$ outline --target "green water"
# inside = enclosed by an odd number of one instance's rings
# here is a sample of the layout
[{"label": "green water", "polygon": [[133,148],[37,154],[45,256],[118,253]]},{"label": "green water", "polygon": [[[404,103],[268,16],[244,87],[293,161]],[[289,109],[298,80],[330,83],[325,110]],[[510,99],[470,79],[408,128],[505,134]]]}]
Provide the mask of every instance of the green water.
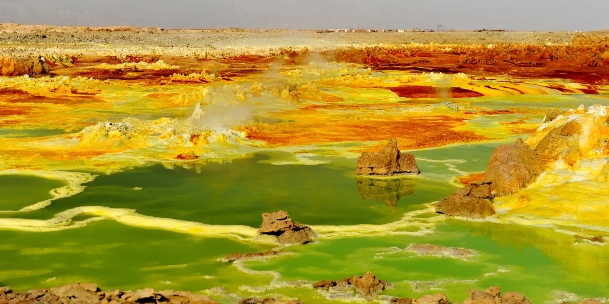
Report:
[{"label": "green water", "polygon": [[[609,252],[605,246],[576,241],[573,237],[540,227],[448,220],[438,222],[429,234],[371,235],[361,231],[352,236],[323,237],[311,244],[281,248],[285,252],[292,253],[267,260],[245,262],[246,273],[235,265],[217,261],[223,256],[238,252],[259,252],[271,249],[272,245],[221,237],[199,236],[162,230],[133,227],[109,219],[89,222],[83,227],[47,232],[32,232],[0,229],[0,286],[9,285],[16,290],[57,286],[75,282],[95,282],[103,289],[176,289],[208,294],[221,303],[231,303],[248,296],[284,296],[298,298],[307,303],[335,303],[309,287],[311,283],[324,279],[338,279],[371,272],[395,285],[381,295],[416,298],[428,294],[445,293],[453,303],[467,298],[467,289],[483,289],[493,285],[525,294],[534,303],[554,303],[567,293],[580,297],[609,297]],[[181,168],[167,169],[161,165],[140,167],[109,175],[100,175],[86,185],[85,191],[74,196],[56,200],[41,210],[16,213],[0,213],[0,218],[51,219],[55,214],[81,206],[99,206],[135,209],[138,214],[216,225],[236,224],[259,227],[262,212],[287,210],[294,220],[307,224],[353,227],[363,224],[379,225],[400,221],[405,214],[426,208],[428,203],[444,198],[457,188],[452,182],[456,176],[484,170],[492,150],[504,141],[494,143],[453,145],[441,148],[413,151],[423,174],[417,177],[406,177],[396,180],[355,178],[352,173],[357,160],[330,156],[313,158],[327,163],[312,165],[274,165],[274,160],[282,157],[281,153],[256,154],[251,157],[223,163],[210,163],[195,170]],[[15,210],[50,198],[49,190],[66,185],[61,182],[31,176],[9,175],[0,177],[0,210]],[[477,254],[465,260],[448,257],[421,256],[403,249],[411,244],[428,244],[473,249]],[[91,216],[82,213],[71,221],[81,221]],[[225,292],[218,294],[207,290],[221,286]],[[418,218],[423,222],[434,214],[425,214]]]},{"label": "green water", "polygon": [[[15,211],[34,203],[52,198],[52,197],[49,191],[56,188],[64,186],[62,182],[38,177],[23,175],[0,175],[0,211]],[[2,212],[0,212],[0,216],[3,216]]]},{"label": "green water", "polygon": [[148,287],[159,289],[174,289],[198,291],[218,286],[222,286],[233,293],[243,281],[253,284],[268,284],[270,279],[264,276],[260,277],[245,274],[229,264],[218,262],[217,259],[234,252],[253,252],[271,249],[269,246],[252,245],[221,238],[205,238],[162,231],[141,229],[124,226],[112,221],[93,222],[84,228],[42,233],[33,233],[4,230],[0,230],[0,237],[3,241],[0,247],[0,286],[9,285],[16,290],[23,290],[61,285],[73,282],[96,282],[103,290],[116,289],[133,290]]},{"label": "green water", "polygon": [[[417,297],[441,291],[453,301],[463,301],[467,296],[467,288],[484,289],[492,285],[501,286],[504,291],[519,291],[531,299],[532,303],[541,303],[554,300],[558,291],[566,291],[587,297],[601,297],[609,294],[609,286],[605,284],[609,270],[606,262],[593,260],[608,253],[603,246],[588,244],[575,244],[571,237],[540,228],[522,227],[510,225],[450,221],[438,226],[435,234],[422,236],[360,237],[327,241],[294,249],[299,255],[267,261],[250,261],[245,266],[258,270],[274,270],[282,273],[282,281],[337,279],[371,271],[379,277],[394,283],[394,288],[387,290],[385,294],[401,297]],[[474,249],[477,255],[467,260],[445,257],[427,257],[403,250],[410,244],[427,244]],[[566,256],[581,259],[581,263],[590,263],[597,266],[592,268],[575,265]]]},{"label": "green water", "polygon": [[295,220],[309,224],[337,225],[358,224],[377,224],[397,221],[407,212],[422,208],[422,204],[441,199],[457,188],[444,182],[422,177],[418,178],[412,194],[401,198],[394,213],[389,212],[388,207],[380,200],[364,200],[358,190],[357,182],[353,174],[356,160],[349,160],[350,167],[332,164],[311,166],[295,165],[273,165],[261,163],[269,157],[259,154],[254,157],[222,164],[212,163],[202,167],[200,172],[179,168],[169,170],[160,165],[133,169],[118,174],[98,176],[94,181],[88,184],[85,193],[55,201],[52,205],[44,209],[23,215],[24,217],[44,219],[62,211],[80,206],[101,206],[136,209],[138,213],[151,216],[178,219],[210,224],[236,224],[256,227],[261,224],[261,213],[284,210],[294,215]]},{"label": "green water", "polygon": [[56,129],[6,129],[0,128],[0,137],[13,138],[19,138],[42,137],[53,136],[55,135],[66,134],[66,130]]}]

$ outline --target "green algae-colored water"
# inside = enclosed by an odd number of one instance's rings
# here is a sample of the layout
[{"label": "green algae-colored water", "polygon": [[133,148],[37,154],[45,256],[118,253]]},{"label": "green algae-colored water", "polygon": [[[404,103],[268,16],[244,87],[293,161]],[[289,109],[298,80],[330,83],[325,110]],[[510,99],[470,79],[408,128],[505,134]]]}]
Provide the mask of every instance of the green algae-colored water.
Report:
[{"label": "green algae-colored water", "polygon": [[[382,295],[416,297],[443,291],[453,302],[466,299],[468,289],[483,289],[491,285],[502,286],[504,291],[515,290],[527,295],[534,303],[553,303],[559,299],[575,299],[583,297],[606,297],[609,293],[609,253],[605,246],[576,241],[572,236],[564,235],[545,228],[452,220],[428,221],[434,228],[428,231],[405,230],[404,234],[368,235],[364,228],[353,234],[322,234],[314,244],[286,247],[281,250],[292,254],[265,260],[244,262],[243,267],[217,261],[223,256],[238,252],[258,252],[272,249],[274,245],[224,237],[204,236],[125,225],[109,219],[88,222],[84,227],[45,232],[0,230],[0,285],[9,285],[18,290],[60,285],[72,282],[97,282],[102,289],[138,289],[148,287],[159,289],[178,289],[207,294],[221,303],[230,303],[247,296],[282,296],[298,298],[307,303],[333,303],[307,284],[324,279],[338,279],[371,271],[394,285]],[[82,206],[99,206],[135,209],[137,213],[158,218],[170,218],[206,224],[260,226],[262,213],[282,209],[288,211],[294,219],[313,226],[356,227],[363,224],[380,225],[400,221],[404,214],[427,208],[427,204],[445,197],[457,188],[451,182],[457,175],[484,170],[490,153],[499,143],[452,145],[451,147],[414,151],[423,174],[405,179],[395,192],[399,194],[395,206],[371,181],[360,184],[352,174],[355,160],[338,158],[333,162],[316,165],[273,165],[268,162],[274,155],[256,154],[251,157],[220,164],[212,163],[201,167],[199,171],[180,168],[167,169],[160,165],[136,168],[115,174],[97,176],[82,193],[53,201],[51,205],[40,210],[16,214],[3,214],[3,218],[49,219],[59,212]],[[0,176],[3,186],[2,209],[16,208],[49,198],[48,191],[64,184],[35,177],[12,175]],[[405,249],[409,244],[427,244],[472,249],[476,255],[467,259],[418,255]],[[435,218],[432,213],[419,219]]]},{"label": "green algae-colored water", "polygon": [[[49,190],[63,186],[64,185],[61,181],[50,180],[42,178],[24,175],[0,175],[0,206],[2,211],[17,211],[34,203],[52,198],[49,192]],[[0,216],[2,216],[2,212],[0,212]]]}]

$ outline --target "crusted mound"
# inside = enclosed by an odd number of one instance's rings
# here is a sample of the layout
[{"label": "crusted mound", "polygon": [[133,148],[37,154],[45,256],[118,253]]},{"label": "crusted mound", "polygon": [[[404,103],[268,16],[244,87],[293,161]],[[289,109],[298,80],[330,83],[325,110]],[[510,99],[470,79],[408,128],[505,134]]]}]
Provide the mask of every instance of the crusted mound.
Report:
[{"label": "crusted mound", "polygon": [[378,152],[374,153],[363,152],[361,156],[358,159],[357,168],[355,174],[358,175],[385,175],[390,176],[403,173],[419,174],[420,171],[412,154],[402,153],[398,150],[397,142],[396,138],[392,138],[385,147]]},{"label": "crusted mound", "polygon": [[569,110],[563,115],[559,115],[551,120],[546,119],[540,128],[526,141],[539,155],[542,162],[547,166],[555,162],[560,162],[553,165],[566,165],[572,168],[580,161],[605,158],[609,156],[609,117],[606,107],[597,104],[590,107],[586,110],[582,104],[578,109]]},{"label": "crusted mound", "polygon": [[364,296],[372,295],[384,290],[392,285],[386,281],[378,279],[375,275],[369,271],[363,276],[355,276],[341,279],[337,281],[331,280],[323,280],[313,284],[313,288],[319,288],[335,290],[341,290],[351,288],[355,288],[356,292]]},{"label": "crusted mound", "polygon": [[458,190],[448,197],[433,205],[438,213],[446,214],[446,215],[477,219],[481,219],[494,214],[495,212],[490,201],[492,197],[491,190],[491,185],[488,181],[481,183],[472,183]]},{"label": "crusted mound", "polygon": [[203,295],[198,295],[183,291],[165,290],[156,292],[150,288],[145,289],[133,292],[127,292],[116,290],[102,292],[95,283],[76,283],[63,286],[46,289],[41,289],[31,290],[27,292],[14,292],[8,287],[0,288],[0,303],[134,303],[169,303],[198,304],[211,304],[216,302]]},{"label": "crusted mound", "polygon": [[517,292],[507,292],[502,295],[500,294],[501,288],[496,286],[492,286],[483,291],[479,291],[469,290],[470,297],[463,301],[463,304],[495,304],[499,303],[514,304],[529,304],[531,303],[529,299],[523,295]]},{"label": "crusted mound", "polygon": [[304,244],[312,241],[317,236],[313,230],[308,226],[292,221],[287,212],[281,210],[273,213],[266,213],[262,214],[263,220],[261,227],[258,231],[259,234],[275,235],[281,244]]},{"label": "crusted mound", "polygon": [[510,146],[502,145],[495,149],[490,157],[489,164],[485,173],[485,180],[492,183],[492,189],[495,194],[500,196],[513,194],[520,189],[524,188],[537,179],[537,178],[544,170],[543,166],[536,152],[519,138],[514,145]]}]

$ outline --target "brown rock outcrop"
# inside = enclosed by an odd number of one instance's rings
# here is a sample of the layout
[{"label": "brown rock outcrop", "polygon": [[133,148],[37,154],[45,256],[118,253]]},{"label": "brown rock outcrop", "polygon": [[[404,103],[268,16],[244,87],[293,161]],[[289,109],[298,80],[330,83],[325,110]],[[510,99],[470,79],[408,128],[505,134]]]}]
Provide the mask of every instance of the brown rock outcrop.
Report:
[{"label": "brown rock outcrop", "polygon": [[437,203],[433,204],[437,213],[445,214],[451,216],[458,216],[475,219],[481,219],[496,213],[490,201],[493,197],[491,193],[491,182],[481,182],[479,183],[472,183],[458,190],[451,195]]},{"label": "brown rock outcrop", "polygon": [[535,151],[531,148],[519,138],[514,145],[510,146],[502,145],[495,149],[490,157],[489,164],[485,173],[485,180],[492,183],[492,189],[495,194],[499,196],[510,195],[534,182],[537,178],[544,170],[543,164]]},{"label": "brown rock outcrop", "polygon": [[467,249],[462,248],[452,247],[439,246],[431,244],[411,244],[405,249],[408,251],[414,252],[422,256],[443,256],[455,258],[466,259],[473,257],[476,253],[475,251]]},{"label": "brown rock outcrop", "polygon": [[281,244],[304,244],[312,241],[317,236],[313,230],[308,226],[292,221],[287,212],[281,210],[273,213],[265,213],[262,215],[263,221],[258,233],[277,236],[278,240]]},{"label": "brown rock outcrop", "polygon": [[418,299],[404,298],[394,298],[390,300],[390,303],[395,304],[448,304],[449,302],[447,296],[441,293],[440,294],[430,295],[426,295]]},{"label": "brown rock outcrop", "polygon": [[496,286],[492,286],[483,291],[479,291],[469,290],[470,297],[463,301],[463,304],[531,304],[530,300],[523,295],[517,292],[508,292],[501,296],[501,288]]},{"label": "brown rock outcrop", "polygon": [[378,279],[375,275],[369,271],[363,276],[355,276],[341,279],[337,281],[329,280],[323,280],[313,284],[313,288],[334,289],[338,289],[340,290],[350,288],[354,288],[356,292],[363,296],[367,296],[374,295],[381,291],[382,291],[391,286],[391,284],[386,281]]},{"label": "brown rock outcrop", "polygon": [[585,300],[584,300],[578,303],[579,304],[602,304],[603,302],[599,301],[601,300],[593,299],[587,299]]},{"label": "brown rock outcrop", "polygon": [[4,287],[0,288],[0,303],[24,304],[27,303],[70,303],[75,304],[106,303],[126,303],[130,304],[141,303],[171,303],[194,304],[209,304],[216,303],[207,297],[202,295],[198,295],[183,291],[167,290],[157,292],[149,288],[133,292],[127,292],[115,290],[105,292],[100,290],[96,284],[88,283],[76,283],[48,289],[41,289],[31,290],[27,292],[14,292],[8,287]]},{"label": "brown rock outcrop", "polygon": [[5,57],[0,57],[0,76],[23,76],[21,75],[37,76],[41,75],[48,74],[49,70],[49,67],[43,59],[39,57],[37,58],[22,58],[3,56]]},{"label": "brown rock outcrop", "polygon": [[282,300],[275,298],[245,298],[238,302],[238,304],[303,304],[303,302],[299,300]]},{"label": "brown rock outcrop", "polygon": [[401,153],[398,149],[396,138],[392,138],[385,147],[378,152],[374,153],[363,152],[361,156],[358,159],[357,168],[355,174],[358,175],[382,175],[391,176],[395,174],[419,174],[420,172],[413,154]]},{"label": "brown rock outcrop", "polygon": [[239,260],[247,260],[264,258],[276,256],[281,255],[281,252],[272,250],[270,250],[266,252],[246,253],[236,253],[228,255],[220,259],[220,261],[227,262],[233,262]]}]

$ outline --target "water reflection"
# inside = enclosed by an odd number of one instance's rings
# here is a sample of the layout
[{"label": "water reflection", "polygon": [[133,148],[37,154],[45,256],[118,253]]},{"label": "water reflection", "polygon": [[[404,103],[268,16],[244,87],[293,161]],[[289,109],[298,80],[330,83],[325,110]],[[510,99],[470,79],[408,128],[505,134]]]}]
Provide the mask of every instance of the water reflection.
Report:
[{"label": "water reflection", "polygon": [[414,193],[418,179],[417,177],[412,177],[406,176],[395,178],[388,178],[370,177],[358,176],[356,178],[358,191],[363,199],[378,199],[386,205],[392,214],[396,213],[397,204],[401,197],[412,195]]}]

